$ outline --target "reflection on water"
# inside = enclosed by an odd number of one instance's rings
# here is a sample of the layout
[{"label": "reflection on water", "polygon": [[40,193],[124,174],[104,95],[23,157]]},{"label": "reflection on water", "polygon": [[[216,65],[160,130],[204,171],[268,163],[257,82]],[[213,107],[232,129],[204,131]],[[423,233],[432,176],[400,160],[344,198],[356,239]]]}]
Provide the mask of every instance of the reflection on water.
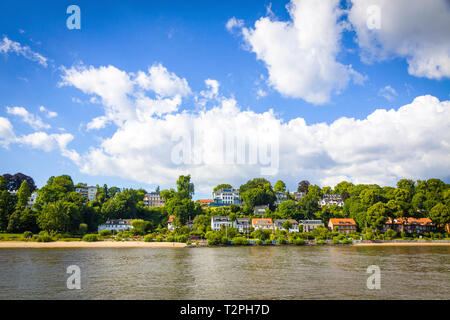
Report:
[{"label": "reflection on water", "polygon": [[[195,248],[87,249],[0,249],[0,299],[450,299],[450,247],[298,247],[278,247]],[[66,285],[66,267],[74,264],[81,268],[81,290],[67,290]],[[366,286],[367,275],[366,270],[369,265],[378,265],[381,269],[381,290],[369,290]]]}]

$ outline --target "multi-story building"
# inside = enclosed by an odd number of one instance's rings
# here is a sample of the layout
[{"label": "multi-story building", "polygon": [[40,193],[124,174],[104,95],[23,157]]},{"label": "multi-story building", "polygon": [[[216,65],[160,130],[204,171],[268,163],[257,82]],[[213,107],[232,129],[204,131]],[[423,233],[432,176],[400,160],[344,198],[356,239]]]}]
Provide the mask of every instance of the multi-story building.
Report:
[{"label": "multi-story building", "polygon": [[248,232],[251,227],[250,219],[248,218],[236,218],[236,219],[233,224],[234,227],[237,228],[240,233],[244,233]]},{"label": "multi-story building", "polygon": [[273,230],[273,222],[271,218],[255,218],[253,219],[252,220],[252,226],[255,230],[258,229],[269,230]]},{"label": "multi-story building", "polygon": [[340,207],[342,207],[344,206],[344,202],[341,194],[326,194],[318,202],[320,206],[332,205],[336,205]]},{"label": "multi-story building", "polygon": [[334,231],[336,230],[340,233],[348,233],[356,231],[356,222],[351,218],[331,218],[329,221],[328,227],[330,231]]},{"label": "multi-story building", "polygon": [[276,200],[275,205],[277,206],[282,202],[287,200],[287,196],[285,192],[275,191],[274,194],[275,192]]},{"label": "multi-story building", "polygon": [[282,231],[286,229],[283,226],[283,224],[287,221],[291,223],[291,227],[287,230],[285,230],[291,232],[289,233],[295,232],[299,232],[299,224],[296,220],[292,219],[276,219],[274,222],[274,229],[276,230],[280,230]]},{"label": "multi-story building", "polygon": [[299,224],[302,225],[303,229],[303,232],[310,232],[315,229],[319,227],[319,226],[323,226],[323,224],[322,220],[299,220]]},{"label": "multi-story building", "polygon": [[97,194],[97,187],[93,186],[75,186],[75,191],[85,196],[86,200],[91,201],[92,201],[96,200]]},{"label": "multi-story building", "polygon": [[164,206],[165,202],[163,198],[161,196],[159,192],[151,192],[144,195],[143,204],[146,207],[160,207]]},{"label": "multi-story building", "polygon": [[228,206],[232,204],[239,205],[241,205],[241,202],[238,190],[233,188],[222,188],[212,193],[214,194],[213,195],[213,202],[209,205],[214,206]]},{"label": "multi-story building", "polygon": [[121,231],[125,231],[130,229],[134,227],[131,226],[132,219],[109,219],[103,224],[98,226],[98,231],[104,230],[117,231],[117,232]]},{"label": "multi-story building", "polygon": [[383,232],[384,232],[390,229],[394,230],[397,232],[415,233],[422,234],[425,232],[432,232],[436,231],[436,226],[431,219],[427,218],[418,218],[418,219],[410,217],[401,217],[392,219],[390,216],[383,226]]},{"label": "multi-story building", "polygon": [[227,227],[232,227],[232,223],[227,216],[213,216],[211,219],[211,228],[214,232],[215,231],[221,230],[222,226]]}]

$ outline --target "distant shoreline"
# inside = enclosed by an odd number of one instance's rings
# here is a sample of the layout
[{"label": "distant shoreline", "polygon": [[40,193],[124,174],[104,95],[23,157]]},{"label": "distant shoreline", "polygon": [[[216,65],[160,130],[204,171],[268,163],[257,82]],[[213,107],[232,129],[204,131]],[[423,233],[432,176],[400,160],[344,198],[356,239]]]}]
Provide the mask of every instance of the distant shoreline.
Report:
[{"label": "distant shoreline", "polygon": [[[80,241],[63,241],[43,242],[21,241],[0,241],[0,249],[28,248],[33,249],[47,248],[51,249],[54,248],[58,249],[71,248],[176,248],[197,247],[194,245],[188,245],[184,243],[174,242],[155,242],[133,241],[110,241],[105,241],[88,242]],[[361,243],[349,244],[350,246],[363,247],[388,247],[411,246],[450,246],[450,242],[402,242],[383,242]],[[338,244],[330,244],[328,243],[324,245],[326,246],[343,246]],[[322,244],[323,245],[313,244],[313,246],[325,246]],[[200,246],[203,247],[216,247],[214,246]],[[311,246],[311,244],[304,244],[307,246]]]},{"label": "distant shoreline", "polygon": [[450,246],[450,242],[435,242],[429,241],[431,242],[388,242],[368,243],[358,243],[352,245],[354,246],[391,246],[389,247],[396,246]]},{"label": "distant shoreline", "polygon": [[98,241],[94,242],[74,241],[65,241],[43,242],[21,241],[0,241],[0,249],[5,248],[5,249],[10,248],[183,248],[187,246],[185,243],[173,242],[155,242],[133,241]]}]

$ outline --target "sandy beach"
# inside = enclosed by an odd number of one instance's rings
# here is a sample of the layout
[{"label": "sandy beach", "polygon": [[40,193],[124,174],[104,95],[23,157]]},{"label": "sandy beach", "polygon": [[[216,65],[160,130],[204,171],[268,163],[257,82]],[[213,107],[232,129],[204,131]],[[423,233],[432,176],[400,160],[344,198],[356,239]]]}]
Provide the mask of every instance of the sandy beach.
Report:
[{"label": "sandy beach", "polygon": [[186,246],[186,243],[170,242],[155,242],[133,241],[102,241],[94,242],[72,241],[39,242],[15,241],[0,241],[0,249],[3,248],[182,248]]},{"label": "sandy beach", "polygon": [[390,246],[388,247],[395,246],[450,246],[450,242],[402,242],[394,243],[390,242],[388,243],[358,243],[353,245],[356,246]]}]

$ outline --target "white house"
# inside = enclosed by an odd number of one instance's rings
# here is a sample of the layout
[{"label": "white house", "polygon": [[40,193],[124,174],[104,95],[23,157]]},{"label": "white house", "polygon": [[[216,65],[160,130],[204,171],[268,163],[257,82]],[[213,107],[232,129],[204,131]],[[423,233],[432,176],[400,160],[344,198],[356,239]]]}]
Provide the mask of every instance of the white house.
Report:
[{"label": "white house", "polygon": [[33,209],[33,207],[36,202],[36,200],[38,196],[37,192],[34,192],[30,195],[27,205],[28,208]]},{"label": "white house", "polygon": [[232,223],[227,216],[213,216],[211,219],[211,229],[215,231],[221,230],[222,225],[223,226],[228,227],[232,227]]},{"label": "white house", "polygon": [[338,205],[336,206],[342,207],[344,206],[344,202],[342,196],[339,194],[326,194],[320,199],[318,203],[320,206],[333,205]]},{"label": "white house", "polygon": [[130,223],[134,220],[132,219],[111,219],[106,221],[106,223],[98,226],[98,231],[104,230],[117,231],[117,232],[121,231],[125,231],[133,228]]},{"label": "white house", "polygon": [[240,233],[243,233],[248,232],[251,226],[250,219],[248,218],[236,218],[236,219],[233,224],[235,228],[237,228]]},{"label": "white house", "polygon": [[214,194],[213,195],[213,202],[218,205],[230,205],[232,204],[241,205],[240,196],[239,197],[239,192],[237,189],[229,188],[222,188],[212,193]]},{"label": "white house", "polygon": [[291,223],[291,229],[290,227],[288,231],[291,233],[294,232],[299,232],[299,224],[296,220],[292,219],[276,219],[274,222],[274,229],[277,230],[285,230],[285,227],[284,229],[283,224],[287,221]]},{"label": "white house", "polygon": [[287,196],[286,193],[278,191],[273,192],[275,193],[276,199],[275,205],[277,206],[282,202],[287,200]]},{"label": "white house", "polygon": [[254,214],[265,214],[267,208],[268,210],[269,208],[269,206],[267,205],[258,205],[260,206],[255,206],[254,209]]},{"label": "white house", "polygon": [[324,226],[322,220],[299,220],[299,224],[303,226],[303,232],[310,232],[320,226]]}]

